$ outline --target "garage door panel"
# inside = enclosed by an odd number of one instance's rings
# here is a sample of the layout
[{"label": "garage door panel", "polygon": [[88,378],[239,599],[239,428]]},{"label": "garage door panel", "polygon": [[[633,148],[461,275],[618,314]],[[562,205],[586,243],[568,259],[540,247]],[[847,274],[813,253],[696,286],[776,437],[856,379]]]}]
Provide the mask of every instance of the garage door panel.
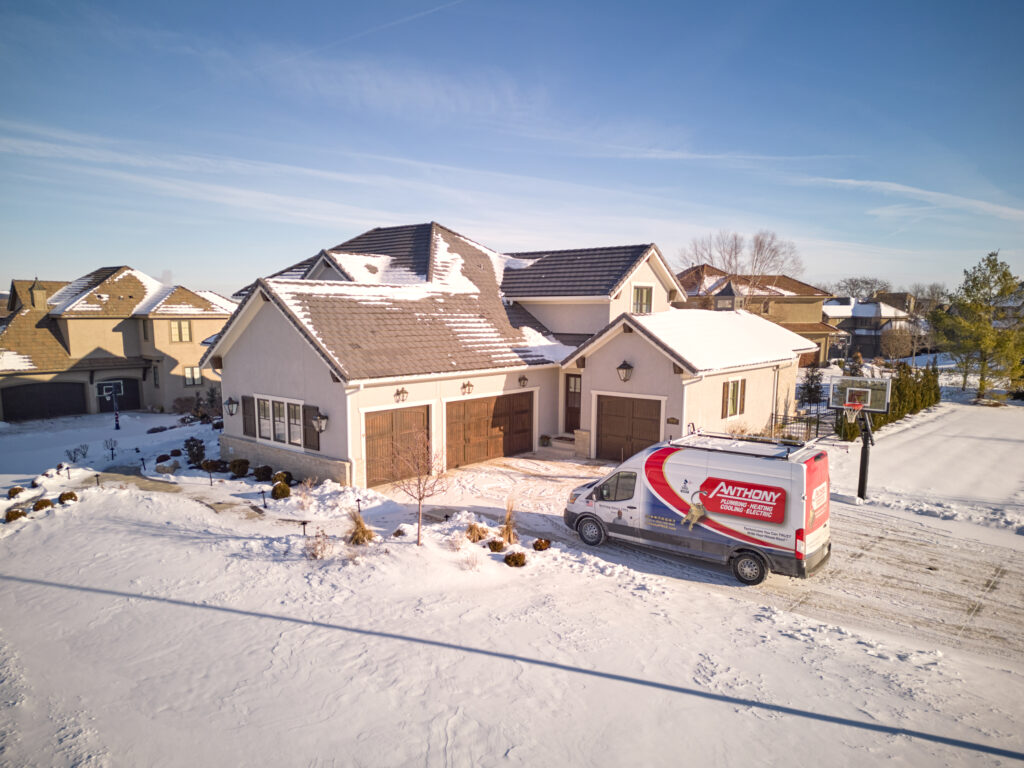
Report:
[{"label": "garage door panel", "polygon": [[533,446],[533,393],[516,393],[516,394],[449,403],[447,407],[447,444],[448,466],[455,467],[499,457],[530,451]]},{"label": "garage door panel", "polygon": [[[398,457],[415,457],[416,452],[423,450],[429,452],[429,405],[367,413],[365,417],[366,439],[366,459],[367,487],[395,481],[408,476],[410,467]],[[428,446],[423,446],[419,441],[424,433],[428,439]]]},{"label": "garage door panel", "polygon": [[0,390],[3,406],[4,419],[10,421],[49,418],[87,413],[85,384],[70,382],[45,382],[8,387]]},{"label": "garage door panel", "polygon": [[658,442],[660,438],[661,402],[657,400],[608,396],[600,395],[597,401],[597,457],[614,461],[622,461],[643,449]]}]

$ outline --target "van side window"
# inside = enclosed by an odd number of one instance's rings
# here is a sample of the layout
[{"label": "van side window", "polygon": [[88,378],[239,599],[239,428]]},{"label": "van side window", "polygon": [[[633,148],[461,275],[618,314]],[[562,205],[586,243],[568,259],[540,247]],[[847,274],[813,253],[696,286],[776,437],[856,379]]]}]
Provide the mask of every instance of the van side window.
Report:
[{"label": "van side window", "polygon": [[618,472],[599,486],[597,490],[597,499],[603,501],[619,501],[632,499],[634,495],[637,476],[635,472]]}]

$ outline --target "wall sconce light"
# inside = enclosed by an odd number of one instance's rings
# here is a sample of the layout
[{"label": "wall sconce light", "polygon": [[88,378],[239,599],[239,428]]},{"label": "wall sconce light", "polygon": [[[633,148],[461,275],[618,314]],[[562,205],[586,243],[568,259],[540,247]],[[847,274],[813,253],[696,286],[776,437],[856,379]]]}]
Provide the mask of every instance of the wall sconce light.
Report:
[{"label": "wall sconce light", "polygon": [[633,366],[626,361],[623,361],[616,369],[619,377],[622,382],[627,382],[631,378],[633,371]]},{"label": "wall sconce light", "polygon": [[239,402],[232,397],[231,397],[223,403],[229,416],[233,416],[237,413]]},{"label": "wall sconce light", "polygon": [[529,381],[528,377],[524,374],[518,378],[518,380],[520,387],[525,387],[528,385]]},{"label": "wall sconce light", "polygon": [[395,390],[394,397],[395,402],[405,402],[408,397],[408,391],[404,387]]},{"label": "wall sconce light", "polygon": [[469,381],[465,381],[461,386],[461,394],[466,395],[471,394],[475,386]]},{"label": "wall sconce light", "polygon": [[318,411],[318,415],[312,420],[312,424],[315,430],[319,433],[323,433],[327,427],[329,418],[327,414]]}]

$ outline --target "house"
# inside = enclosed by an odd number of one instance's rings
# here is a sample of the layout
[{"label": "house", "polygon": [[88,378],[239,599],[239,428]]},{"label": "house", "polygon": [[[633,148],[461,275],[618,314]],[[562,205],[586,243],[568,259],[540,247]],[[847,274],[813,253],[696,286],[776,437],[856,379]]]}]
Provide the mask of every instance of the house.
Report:
[{"label": "house", "polygon": [[838,297],[825,302],[822,309],[825,320],[831,325],[848,332],[851,339],[846,353],[860,352],[865,359],[872,359],[882,355],[882,336],[885,331],[909,327],[908,314],[902,310],[875,299],[859,299],[855,297]]},{"label": "house", "polygon": [[[670,307],[686,295],[655,245],[500,254],[437,223],[374,229],[257,281],[241,291],[242,303],[208,350],[203,364],[221,373],[226,412],[220,455],[366,487],[393,481],[403,475],[402,457],[417,456],[424,437],[445,468],[536,449],[544,434],[582,455],[613,458],[670,436],[680,436],[688,423],[703,429],[762,428],[774,410],[793,401],[797,356],[813,348],[805,340],[748,313],[688,313]],[[704,349],[722,347],[717,357]]]},{"label": "house", "polygon": [[730,274],[709,264],[698,264],[678,273],[677,277],[687,294],[686,308],[732,311],[742,309],[765,318],[816,344],[815,350],[802,354],[800,365],[825,364],[827,357],[827,350],[844,331],[822,321],[822,303],[831,296],[828,292],[785,275],[748,275]]},{"label": "house", "polygon": [[5,317],[0,322],[0,419],[15,420],[114,410],[113,398],[104,397],[112,389],[117,392],[119,409],[171,408],[175,399],[202,391],[208,385],[199,366],[204,349],[199,342],[219,331],[237,305],[213,292],[190,290],[181,286],[166,286],[138,270],[125,266],[100,268],[73,281],[12,280]]}]

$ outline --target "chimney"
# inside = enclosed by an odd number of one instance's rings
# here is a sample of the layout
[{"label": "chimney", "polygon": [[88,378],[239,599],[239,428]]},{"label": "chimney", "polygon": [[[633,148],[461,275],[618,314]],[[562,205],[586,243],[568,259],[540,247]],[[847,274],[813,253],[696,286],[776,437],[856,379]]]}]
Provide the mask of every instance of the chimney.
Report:
[{"label": "chimney", "polygon": [[45,308],[47,297],[46,289],[38,282],[37,276],[29,289],[31,306],[36,309]]}]

